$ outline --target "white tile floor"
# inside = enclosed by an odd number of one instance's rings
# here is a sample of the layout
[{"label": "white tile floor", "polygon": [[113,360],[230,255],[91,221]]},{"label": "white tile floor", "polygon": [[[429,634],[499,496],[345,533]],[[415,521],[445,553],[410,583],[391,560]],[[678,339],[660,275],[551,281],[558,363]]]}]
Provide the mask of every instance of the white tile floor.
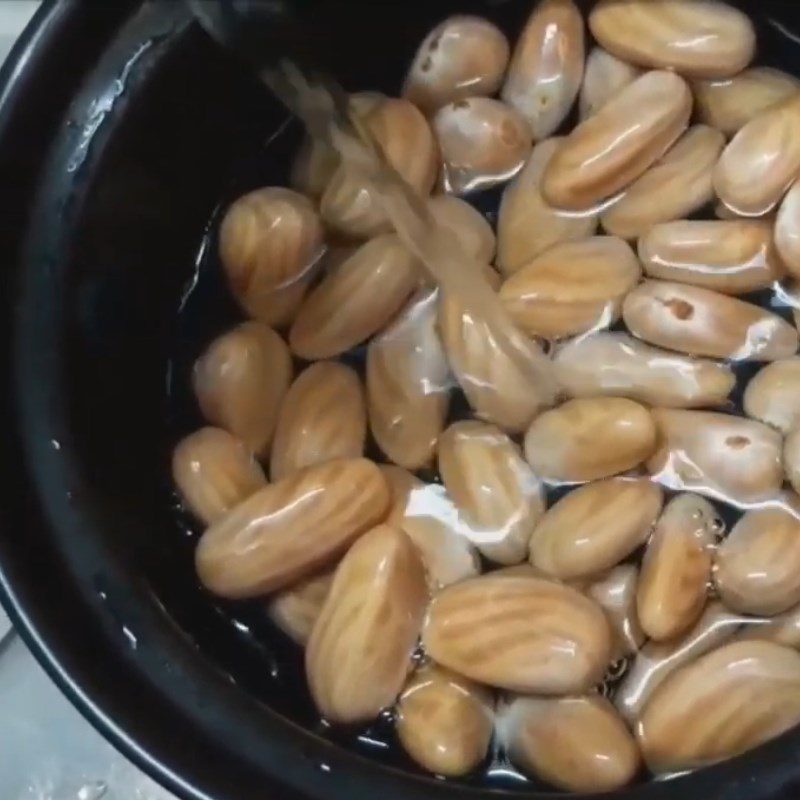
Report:
[{"label": "white tile floor", "polygon": [[[0,799],[5,800],[145,800],[172,800],[172,795],[159,787],[114,750],[78,713],[49,679],[11,627],[6,615],[0,610]],[[35,10],[40,0],[0,0],[0,64],[4,60],[13,43]]]}]

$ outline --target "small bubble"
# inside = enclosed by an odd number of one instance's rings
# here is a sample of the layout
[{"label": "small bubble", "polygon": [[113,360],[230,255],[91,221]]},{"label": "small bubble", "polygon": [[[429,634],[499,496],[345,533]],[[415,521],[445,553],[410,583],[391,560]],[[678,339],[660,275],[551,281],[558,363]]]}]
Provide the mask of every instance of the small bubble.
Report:
[{"label": "small bubble", "polygon": [[85,784],[77,791],[77,800],[101,800],[106,794],[108,790],[108,785],[101,780]]}]

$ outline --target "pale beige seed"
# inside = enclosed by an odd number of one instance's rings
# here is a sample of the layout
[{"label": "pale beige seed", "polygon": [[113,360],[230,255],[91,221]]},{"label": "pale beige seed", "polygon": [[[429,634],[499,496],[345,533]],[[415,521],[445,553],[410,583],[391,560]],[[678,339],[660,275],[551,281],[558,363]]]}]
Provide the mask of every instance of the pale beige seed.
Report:
[{"label": "pale beige seed", "polygon": [[334,723],[352,723],[369,720],[394,703],[412,667],[411,657],[417,642],[428,597],[422,564],[408,537],[400,530],[383,525],[372,529],[353,545],[336,570],[331,588],[313,628],[306,651],[306,673],[312,697],[323,718]]},{"label": "pale beige seed", "polygon": [[441,180],[444,191],[461,194],[495,185],[511,178],[520,170],[531,152],[533,135],[528,123],[515,109],[495,99],[484,97],[469,97],[442,107],[433,118],[432,125],[438,139],[443,164]]},{"label": "pale beige seed", "polygon": [[794,357],[773,362],[760,370],[749,382],[745,391],[743,401],[744,409],[748,416],[770,425],[786,435],[800,424],[800,358]]},{"label": "pale beige seed", "polygon": [[739,755],[779,735],[800,722],[800,653],[769,642],[731,642],[672,674],[652,696],[637,726],[637,737],[648,766],[657,774],[697,768]]},{"label": "pale beige seed", "polygon": [[660,488],[646,479],[631,479],[617,478],[593,482],[574,490],[558,501],[546,512],[534,529],[530,545],[530,558],[533,565],[548,574],[563,579],[570,579],[597,575],[612,568],[645,543],[660,512],[664,496]]},{"label": "pale beige seed", "polygon": [[714,207],[714,217],[721,220],[751,220],[774,221],[776,216],[775,209],[769,211],[758,215],[747,215],[739,213],[730,208],[719,200]]},{"label": "pale beige seed", "polygon": [[636,605],[636,596],[639,572],[635,564],[621,564],[590,584],[585,590],[588,596],[599,604],[605,612],[614,633],[614,645],[612,656],[613,661],[636,654],[645,642],[646,636],[640,625]]},{"label": "pale beige seed", "polygon": [[392,463],[414,470],[430,465],[434,457],[437,441],[444,427],[449,407],[451,378],[447,361],[437,329],[438,307],[438,290],[425,290],[418,292],[392,324],[369,344],[367,351],[366,379],[370,428],[377,444]]},{"label": "pale beige seed", "polygon": [[587,57],[584,77],[579,99],[580,119],[584,120],[593,115],[620,91],[641,75],[641,69],[616,57],[599,46],[595,46]]},{"label": "pale beige seed", "polygon": [[570,215],[553,208],[543,199],[541,192],[541,180],[543,172],[562,139],[555,137],[537,143],[521,172],[504,190],[498,216],[497,251],[497,267],[508,276],[556,244],[583,239],[594,234],[597,227],[597,214]]},{"label": "pale beige seed", "polygon": [[614,703],[624,718],[632,725],[638,719],[650,696],[661,683],[674,671],[718,647],[738,634],[749,619],[728,610],[719,601],[712,601],[707,606],[701,617],[692,629],[682,637],[662,643],[650,641],[641,648],[614,695]]},{"label": "pale beige seed", "polygon": [[266,606],[268,616],[285,634],[298,644],[304,647],[307,643],[314,625],[321,612],[333,581],[334,570],[330,570],[303,580],[295,585],[276,594],[270,598]]},{"label": "pale beige seed", "polygon": [[437,25],[425,38],[418,48],[405,80],[402,94],[429,116],[446,104],[472,96],[493,96],[500,88],[510,55],[510,46],[504,34],[491,22],[478,16],[454,15]]},{"label": "pale beige seed", "polygon": [[688,76],[713,78],[734,76],[749,64],[755,54],[756,38],[752,23],[746,15],[726,3],[712,0],[602,0],[593,9],[589,17],[590,30],[601,45],[620,58],[645,67],[672,69]]},{"label": "pale beige seed", "polygon": [[401,243],[396,234],[386,234],[371,240],[357,249],[326,277],[306,298],[289,333],[289,342],[293,352],[302,358],[313,360],[334,357],[355,346],[382,329],[400,309],[413,290],[420,276],[417,261]]},{"label": "pale beige seed", "polygon": [[363,387],[356,372],[345,365],[333,362],[319,362],[310,366],[297,377],[283,399],[272,448],[270,463],[270,474],[272,481],[277,481],[297,470],[337,458],[353,458],[363,455],[366,437],[367,414]]},{"label": "pale beige seed", "polygon": [[557,482],[582,482],[613,476],[638,466],[654,453],[656,446],[656,426],[648,410],[633,401],[622,398],[588,398],[568,401],[559,407],[541,414],[531,425],[525,437],[524,445],[526,458],[538,475],[545,480]]},{"label": "pale beige seed", "polygon": [[661,158],[687,127],[692,107],[691,91],[685,81],[671,72],[655,71],[646,73],[625,87],[594,115],[581,123],[568,135],[550,160],[542,178],[542,193],[546,201],[555,207],[579,211],[592,210],[615,196]]},{"label": "pale beige seed", "polygon": [[449,195],[437,195],[430,198],[428,208],[437,223],[447,229],[452,236],[457,238],[464,254],[484,264],[490,263],[495,255],[495,234],[488,220],[478,210],[462,199]]},{"label": "pale beige seed", "polygon": [[603,228],[607,233],[629,239],[640,237],[654,225],[687,216],[699,210],[714,198],[713,170],[725,144],[724,136],[718,131],[705,125],[696,125],[689,129],[663,157],[627,188],[623,196],[604,213],[601,219]]},{"label": "pale beige seed", "polygon": [[565,119],[573,106],[582,82],[585,56],[584,23],[580,10],[572,0],[544,0],[535,6],[514,48],[506,79],[501,92],[502,99],[521,113],[529,123],[535,139],[540,140],[552,135]]},{"label": "pale beige seed", "polygon": [[703,498],[692,494],[680,494],[670,501],[658,521],[643,558],[637,593],[637,611],[640,624],[649,637],[657,641],[669,640],[686,633],[700,618],[706,603],[712,567],[713,547],[722,528],[715,508]]},{"label": "pale beige seed", "polygon": [[554,365],[557,381],[570,397],[623,396],[654,406],[685,408],[701,408],[725,405],[735,385],[735,376],[728,365],[708,360],[693,358],[652,347],[624,333],[600,331],[568,342],[557,349],[554,355]]},{"label": "pale beige seed", "polygon": [[493,734],[494,704],[492,696],[485,688],[457,674],[431,663],[420,668],[411,678],[402,693],[397,705],[395,727],[400,742],[405,750],[417,763],[430,772],[448,777],[464,776],[474,770],[485,758]]},{"label": "pale beige seed", "polygon": [[798,348],[798,331],[779,316],[756,305],[706,289],[673,282],[647,280],[627,295],[623,304],[623,319],[632,334],[649,343],[688,354],[734,360],[772,361],[793,356]]},{"label": "pale beige seed", "polygon": [[480,574],[481,568],[479,555],[472,541],[478,537],[459,514],[459,510],[442,485],[425,483],[405,469],[392,465],[381,465],[380,469],[389,485],[392,497],[391,511],[385,523],[404,530],[418,550],[424,565],[430,588],[434,592],[445,586]]},{"label": "pale beige seed", "polygon": [[647,470],[665,487],[675,490],[690,490],[740,506],[763,502],[775,496],[784,480],[781,459],[781,434],[762,423],[732,415],[712,412],[665,409],[655,409],[652,414],[659,431],[659,446],[647,463]]},{"label": "pale beige seed", "polygon": [[771,287],[785,274],[785,267],[773,244],[772,223],[764,221],[739,219],[730,221],[714,220],[683,220],[656,225],[645,232],[639,240],[639,257],[646,274],[652,278],[689,284],[731,295],[743,294]]},{"label": "pale beige seed", "polygon": [[314,200],[318,200],[324,192],[339,164],[339,156],[330,145],[306,135],[293,161],[289,182],[292,188],[304,194]]},{"label": "pale beige seed", "polygon": [[[444,291],[440,299],[439,330],[451,368],[477,418],[497,425],[509,433],[522,433],[541,409],[549,404],[550,399],[541,383],[536,366],[543,356],[536,343],[523,338],[520,342],[521,352],[512,354],[492,334],[492,329],[486,321],[464,307],[461,297]],[[489,272],[499,284],[499,277],[493,271]]]},{"label": "pale beige seed", "polygon": [[800,497],[787,493],[784,497],[767,507],[747,511],[735,525],[729,535],[720,545],[715,559],[715,580],[721,599],[730,609],[745,614],[772,616],[786,611],[800,602]]},{"label": "pale beige seed", "polygon": [[787,269],[794,278],[800,278],[800,181],[796,181],[789,190],[781,205],[775,220],[774,236],[776,248]]},{"label": "pale beige seed", "polygon": [[[366,104],[362,98],[360,110],[364,124],[379,145],[388,162],[413,191],[422,197],[427,197],[433,188],[438,170],[439,155],[435,137],[428,122],[416,106],[407,100],[391,98],[377,99],[368,96]],[[340,235],[351,238],[364,239],[391,232],[392,226],[385,212],[381,198],[376,194],[373,186],[347,164],[342,164],[335,170],[320,201],[320,214],[327,226]]]},{"label": "pale beige seed", "polygon": [[262,489],[237,506],[207,529],[199,541],[195,554],[196,568],[201,581],[212,592],[228,599],[244,599],[261,595],[287,587],[320,570],[337,559],[359,536],[384,519],[390,509],[390,492],[378,467],[365,459],[341,459],[306,468]]},{"label": "pale beige seed", "polygon": [[795,77],[775,68],[760,66],[748,69],[730,78],[714,80],[698,80],[693,85],[698,116],[702,121],[729,136],[733,135],[760,113],[783,101],[800,90],[800,81]]},{"label": "pale beige seed", "polygon": [[517,697],[499,711],[498,730],[512,763],[561,790],[584,793],[609,792],[621,789],[630,783],[639,772],[641,759],[637,745],[632,735],[609,701],[602,697],[596,696],[551,698]]},{"label": "pale beige seed", "polygon": [[176,445],[172,458],[172,470],[173,480],[184,504],[197,518],[206,524],[211,524],[236,505],[260,489],[266,482],[262,468],[241,440],[224,430],[206,426],[184,438]]},{"label": "pale beige seed", "polygon": [[795,135],[800,123],[800,92],[766,110],[747,123],[735,136],[722,153],[714,172],[714,183],[716,194],[722,202],[735,212],[747,216],[759,216],[772,210],[780,201],[800,171],[800,140]]},{"label": "pale beige seed", "polygon": [[285,342],[275,331],[258,322],[245,322],[214,340],[195,363],[193,373],[193,387],[201,412],[208,421],[233,433],[260,459],[268,456],[282,400],[291,383],[293,370],[291,356]]},{"label": "pale beige seed", "polygon": [[438,448],[438,468],[446,489],[472,533],[474,543],[489,560],[506,565],[518,564],[526,558],[531,534],[545,507],[544,489],[537,476],[525,461],[517,445],[497,427],[474,421],[462,421],[452,425],[440,436]]},{"label": "pale beige seed", "polygon": [[764,640],[796,649],[800,648],[800,603],[798,605],[780,614],[767,618],[761,618],[745,617],[746,623],[735,637],[737,641]]},{"label": "pale beige seed", "polygon": [[232,293],[247,314],[269,325],[282,326],[291,322],[308,286],[312,269],[324,252],[323,230],[318,215],[309,199],[294,191],[280,187],[268,187],[251,192],[236,200],[227,211],[220,226],[219,239],[220,258]]},{"label": "pale beige seed", "polygon": [[548,339],[557,339],[609,326],[619,319],[623,297],[637,284],[641,276],[641,268],[635,254],[627,243],[617,237],[597,236],[578,241],[557,244],[524,265],[506,280],[500,290],[500,298],[513,321],[527,334]]},{"label": "pale beige seed", "polygon": [[598,605],[573,589],[555,582],[522,576],[500,576],[486,575],[449,586],[436,595],[431,604],[423,633],[423,644],[429,656],[442,665],[481,683],[517,692],[556,695],[586,691],[602,677],[611,652],[611,632],[603,612]]},{"label": "pale beige seed", "polygon": [[786,478],[795,491],[800,492],[800,427],[792,430],[786,438],[783,449],[783,461]]}]

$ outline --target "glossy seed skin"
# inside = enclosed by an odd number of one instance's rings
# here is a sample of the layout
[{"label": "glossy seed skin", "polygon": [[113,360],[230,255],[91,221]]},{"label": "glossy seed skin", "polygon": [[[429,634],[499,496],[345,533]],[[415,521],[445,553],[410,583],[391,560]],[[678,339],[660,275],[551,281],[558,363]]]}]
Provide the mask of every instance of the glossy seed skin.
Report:
[{"label": "glossy seed skin", "polygon": [[749,64],[755,54],[756,38],[752,23],[746,15],[726,3],[713,0],[601,0],[592,10],[589,17],[590,29],[600,44],[620,58],[645,67],[671,69],[688,76],[697,77],[722,78],[736,75]]},{"label": "glossy seed skin", "polygon": [[268,616],[283,632],[299,645],[305,647],[330,590],[333,580],[334,571],[330,570],[303,580],[289,588],[277,593],[269,599],[267,606]]},{"label": "glossy seed skin", "polygon": [[639,576],[639,571],[635,565],[626,563],[619,565],[591,584],[585,590],[588,596],[599,604],[605,612],[614,633],[614,646],[612,654],[612,661],[636,654],[645,642],[646,636],[639,621],[636,605],[636,593]]},{"label": "glossy seed skin", "polygon": [[[440,299],[439,318],[439,331],[450,366],[477,418],[494,424],[509,433],[519,433],[525,430],[531,421],[548,402],[534,369],[527,367],[528,362],[534,365],[541,356],[536,343],[525,339],[521,341],[523,359],[509,353],[492,335],[490,327],[485,322],[465,309],[460,297],[443,291]],[[499,284],[499,276],[491,270],[489,274]]]},{"label": "glossy seed skin", "polygon": [[636,467],[652,455],[656,447],[656,428],[649,411],[635,402],[622,398],[588,398],[568,401],[559,407],[541,414],[532,424],[525,437],[524,446],[526,458],[536,473],[546,480],[567,483],[589,481],[612,476]]},{"label": "glossy seed skin", "polygon": [[744,627],[748,619],[727,609],[718,601],[711,601],[697,623],[684,636],[665,642],[649,641],[640,649],[627,673],[618,687],[614,697],[614,702],[621,715],[632,724],[639,718],[651,695],[662,682],[676,670],[734,638]]},{"label": "glossy seed skin", "polygon": [[474,421],[462,421],[452,424],[440,437],[438,445],[438,468],[445,487],[468,526],[474,531],[473,541],[489,560],[506,565],[518,564],[526,558],[531,534],[545,509],[544,488],[536,475],[523,458],[518,446],[504,433],[494,426]]},{"label": "glossy seed skin", "polygon": [[[377,97],[372,93],[362,93],[355,108],[364,124],[381,148],[388,162],[415,193],[424,198],[432,191],[438,171],[439,153],[434,134],[427,119],[415,105],[404,99]],[[393,228],[373,187],[362,179],[348,164],[341,164],[332,175],[320,201],[320,214],[327,227],[346,239],[363,240],[391,232]]]},{"label": "glossy seed skin", "polygon": [[473,96],[493,96],[500,88],[509,59],[510,47],[505,35],[491,22],[478,16],[453,15],[438,25],[425,37],[416,53],[403,86],[403,97],[412,102],[426,115],[431,115],[444,105]]},{"label": "glossy seed skin", "polygon": [[557,349],[554,355],[554,367],[558,382],[570,397],[621,396],[654,406],[682,408],[697,408],[721,406],[725,404],[735,385],[735,377],[729,366],[711,360],[692,358],[650,346],[625,333],[600,331],[568,342]]},{"label": "glossy seed skin", "polygon": [[759,216],[767,213],[777,206],[800,171],[800,143],[794,135],[800,122],[800,92],[781,103],[764,111],[742,127],[722,153],[714,171],[714,183],[716,194],[723,203],[735,212],[744,216]]},{"label": "glossy seed skin", "polygon": [[420,668],[411,678],[400,696],[396,712],[396,731],[402,746],[415,761],[430,772],[448,777],[459,777],[472,772],[485,758],[493,734],[494,704],[492,696],[485,688],[457,674],[432,663]]},{"label": "glossy seed skin", "polygon": [[498,732],[513,763],[524,770],[562,790],[582,793],[609,792],[621,789],[631,782],[639,770],[641,760],[636,742],[610,701],[598,696],[557,698],[518,697],[499,711]]},{"label": "glossy seed skin", "polygon": [[796,279],[800,277],[800,181],[795,181],[782,202],[776,218],[774,232],[776,249],[791,276]]},{"label": "glossy seed skin", "polygon": [[442,172],[442,186],[445,192],[463,194],[495,185],[511,178],[520,170],[531,152],[533,137],[529,124],[515,109],[495,99],[484,97],[471,97],[443,106],[434,117],[431,124],[438,138],[443,163]]},{"label": "glossy seed skin", "polygon": [[751,749],[796,725],[800,720],[800,654],[773,642],[732,642],[673,673],[653,694],[637,726],[637,738],[648,766],[657,774],[697,768],[729,758]]},{"label": "glossy seed skin", "polygon": [[716,509],[704,498],[691,494],[681,494],[671,500],[656,525],[644,556],[637,592],[637,613],[641,626],[650,638],[656,641],[670,640],[687,632],[699,619],[706,603],[708,587],[711,577],[713,550],[718,530]]},{"label": "glossy seed skin", "polygon": [[194,392],[201,411],[208,421],[233,433],[259,458],[267,458],[272,441],[281,403],[292,379],[293,368],[290,353],[283,339],[273,329],[255,321],[242,323],[214,340],[195,363],[192,376]]},{"label": "glossy seed skin", "polygon": [[552,135],[559,127],[573,106],[582,82],[585,56],[584,24],[580,11],[573,0],[544,0],[535,6],[515,46],[508,72],[501,94],[502,99],[521,113],[529,123],[535,140],[540,140]]},{"label": "glossy seed skin", "polygon": [[720,597],[729,608],[743,614],[773,616],[789,610],[800,601],[800,498],[789,493],[782,501],[772,506],[750,510],[743,515],[720,546],[715,559],[715,580]]},{"label": "glossy seed skin", "polygon": [[530,549],[531,563],[545,573],[565,580],[594,576],[612,568],[645,543],[660,512],[663,501],[662,490],[648,480],[615,478],[593,482],[578,488],[555,503],[544,515],[534,529]]},{"label": "glossy seed skin", "polygon": [[796,492],[800,492],[800,428],[794,428],[786,438],[783,449],[783,461],[786,478]]},{"label": "glossy seed skin", "polygon": [[312,699],[323,717],[333,723],[353,723],[372,719],[393,703],[402,689],[412,665],[411,657],[418,638],[428,597],[422,564],[411,542],[402,531],[382,524],[369,531],[351,548],[338,567],[323,607],[313,627],[306,651],[306,672]]},{"label": "glossy seed skin", "polygon": [[436,592],[443,587],[480,574],[481,566],[479,555],[473,543],[474,533],[460,516],[457,506],[441,484],[426,483],[404,469],[393,465],[381,465],[380,469],[389,486],[392,499],[390,512],[385,523],[400,528],[409,536],[420,554],[431,591]]},{"label": "glossy seed skin", "polygon": [[728,136],[732,136],[760,113],[785,100],[800,90],[800,80],[780,70],[769,67],[752,67],[730,78],[715,80],[698,80],[693,85],[698,114],[702,121]]},{"label": "glossy seed skin", "polygon": [[543,177],[542,192],[546,201],[555,207],[576,211],[591,211],[616,195],[644,173],[661,158],[685,130],[688,124],[692,105],[691,91],[685,81],[673,73],[662,71],[647,72],[624,88],[593,116],[580,123],[565,139],[549,162]]},{"label": "glossy seed skin", "polygon": [[659,430],[659,446],[647,463],[647,470],[664,486],[674,490],[690,490],[740,506],[767,501],[776,495],[783,481],[781,458],[781,434],[761,423],[732,415],[713,412],[666,409],[653,409],[653,417]]},{"label": "glossy seed skin", "polygon": [[302,468],[338,458],[355,458],[363,455],[367,427],[364,391],[357,373],[351,368],[339,363],[325,361],[312,364],[297,377],[284,397],[278,421],[270,459],[270,477],[275,482]]},{"label": "glossy seed skin", "polygon": [[465,254],[484,264],[490,263],[495,255],[496,243],[494,232],[489,222],[478,210],[462,199],[449,195],[436,195],[429,199],[428,209],[438,223],[448,229],[458,240]]},{"label": "glossy seed skin", "polygon": [[749,382],[745,391],[743,401],[744,409],[748,416],[767,424],[786,434],[800,424],[800,358],[794,357],[773,362],[762,368]]},{"label": "glossy seed skin", "polygon": [[425,289],[418,292],[391,325],[370,343],[367,350],[367,373],[366,378],[370,427],[377,444],[392,463],[413,470],[427,466],[432,462],[438,439],[443,429],[449,406],[451,375],[436,325],[438,313],[438,291]]},{"label": "glossy seed skin", "polygon": [[324,192],[339,163],[339,156],[332,147],[306,136],[293,162],[290,178],[290,184],[293,189],[302,193],[313,200],[318,200]]},{"label": "glossy seed skin", "polygon": [[654,225],[689,216],[714,199],[713,170],[725,143],[724,137],[719,131],[704,125],[696,125],[689,129],[662,158],[625,190],[624,195],[602,215],[602,226],[607,233],[630,240],[642,236]]},{"label": "glossy seed skin", "polygon": [[706,289],[673,282],[646,280],[627,295],[623,304],[623,319],[632,334],[648,343],[692,355],[740,361],[771,361],[793,356],[798,348],[798,331],[782,318],[756,305]]},{"label": "glossy seed skin", "polygon": [[579,240],[592,236],[597,228],[597,214],[587,214],[577,216],[566,214],[550,206],[543,198],[541,192],[541,180],[545,169],[562,139],[557,136],[537,143],[521,172],[504,190],[498,217],[497,252],[497,266],[506,275],[513,274],[530,261],[559,243]]},{"label": "glossy seed skin", "polygon": [[361,535],[384,519],[388,513],[391,499],[389,489],[378,467],[365,459],[341,459],[306,468],[258,491],[208,528],[200,539],[195,554],[195,565],[201,581],[212,593],[230,599],[243,599],[260,596],[289,586],[331,564]]},{"label": "glossy seed skin", "polygon": [[585,691],[602,676],[611,650],[611,630],[600,607],[575,590],[555,582],[518,575],[500,576],[487,575],[450,586],[438,593],[432,601],[423,633],[423,644],[428,654],[437,662],[478,682],[512,691],[550,695],[559,695]]},{"label": "glossy seed skin", "polygon": [[557,244],[524,265],[506,280],[500,290],[500,298],[512,319],[526,334],[547,339],[557,339],[609,326],[619,319],[623,297],[637,284],[641,274],[641,268],[633,251],[623,239],[607,236],[597,236],[577,241]]},{"label": "glossy seed skin", "polygon": [[654,225],[639,238],[639,258],[647,275],[652,278],[689,284],[731,295],[738,295],[769,288],[785,275],[785,267],[774,246],[772,224],[764,221],[739,219],[728,221],[684,220]]},{"label": "glossy seed skin", "polygon": [[238,303],[248,315],[266,324],[280,327],[291,322],[308,286],[311,271],[324,252],[323,229],[318,215],[309,199],[295,191],[280,187],[267,187],[247,194],[235,201],[225,214],[219,231],[219,253],[230,288]]},{"label": "glossy seed skin", "polygon": [[635,66],[617,58],[601,47],[595,46],[587,57],[583,82],[579,99],[580,119],[584,120],[593,115],[621,90],[631,83],[641,75],[641,70]]},{"label": "glossy seed skin", "polygon": [[185,506],[199,519],[206,524],[211,524],[240,502],[262,487],[266,482],[262,468],[245,446],[237,437],[219,428],[205,427],[186,437],[177,444],[172,457],[172,473],[174,482]]},{"label": "glossy seed skin", "polygon": [[334,357],[355,346],[382,329],[400,309],[413,291],[419,278],[419,268],[416,260],[401,243],[396,234],[385,234],[372,239],[354,251],[316,286],[304,302],[289,332],[289,344],[294,354],[307,360],[314,360]]}]

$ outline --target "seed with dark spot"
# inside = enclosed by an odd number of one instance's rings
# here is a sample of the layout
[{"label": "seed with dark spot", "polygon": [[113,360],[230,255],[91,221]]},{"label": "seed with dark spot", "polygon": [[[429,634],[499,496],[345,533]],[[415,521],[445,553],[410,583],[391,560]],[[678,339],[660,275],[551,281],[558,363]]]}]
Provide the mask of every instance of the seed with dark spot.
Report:
[{"label": "seed with dark spot", "polygon": [[663,301],[663,305],[667,307],[672,313],[674,317],[680,320],[688,320],[692,318],[694,314],[694,307],[689,303],[683,300],[675,298]]},{"label": "seed with dark spot", "polygon": [[432,60],[429,55],[423,62],[421,66],[421,71],[426,72],[430,70],[432,66]]},{"label": "seed with dark spot", "polygon": [[735,450],[740,450],[746,447],[751,443],[749,438],[744,436],[730,436],[725,441],[726,445]]}]

